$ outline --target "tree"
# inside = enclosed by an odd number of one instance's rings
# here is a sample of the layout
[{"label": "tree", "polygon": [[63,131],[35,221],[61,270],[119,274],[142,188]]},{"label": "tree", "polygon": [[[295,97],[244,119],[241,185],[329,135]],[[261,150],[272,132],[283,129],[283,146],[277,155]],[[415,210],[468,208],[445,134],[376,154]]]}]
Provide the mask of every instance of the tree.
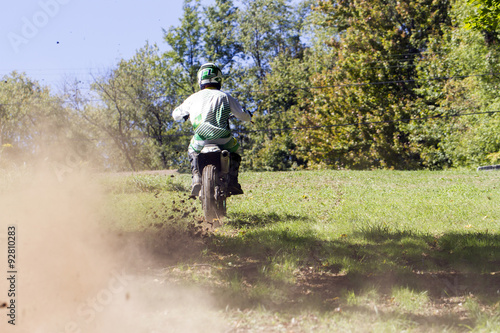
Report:
[{"label": "tree", "polygon": [[299,58],[292,59],[290,54],[280,54],[271,64],[271,71],[266,77],[261,89],[254,93],[256,100],[260,101],[253,120],[254,124],[251,131],[249,140],[251,144],[248,165],[255,169],[276,171],[294,169],[305,165],[305,161],[298,157],[296,150],[298,148],[291,134],[297,118],[303,111],[299,101],[309,95],[308,82],[310,74],[307,61]]},{"label": "tree", "polygon": [[129,169],[135,171],[144,166],[144,163],[140,163],[139,155],[144,144],[145,139],[140,130],[140,117],[130,97],[132,95],[131,91],[134,83],[127,74],[127,69],[124,61],[121,61],[118,68],[99,78],[95,78],[92,88],[99,96],[102,104],[87,105],[82,113],[83,117],[90,123],[98,128],[109,137],[125,159],[125,163],[118,163]]},{"label": "tree", "polygon": [[204,53],[203,48],[203,29],[200,16],[200,7],[199,0],[184,0],[183,15],[180,27],[175,27],[171,26],[168,30],[164,30],[164,40],[172,50],[165,52],[164,56],[167,63],[171,64],[176,71],[176,75],[175,83],[180,92],[184,94],[190,94],[195,92],[197,88],[197,72],[202,62]]},{"label": "tree", "polygon": [[280,0],[276,1],[266,0],[243,0],[245,8],[241,12],[239,21],[240,29],[240,40],[242,43],[245,54],[252,60],[252,74],[256,77],[259,84],[261,83],[270,69],[270,64],[273,58],[286,51],[298,54],[303,50],[299,33],[302,21],[300,15],[295,16],[289,0]]},{"label": "tree", "polygon": [[99,96],[103,104],[87,106],[82,114],[83,118],[98,128],[105,136],[109,137],[125,159],[127,167],[133,170],[140,168],[155,169],[175,166],[184,159],[180,157],[178,153],[181,144],[187,145],[187,137],[185,129],[180,131],[172,119],[171,112],[179,102],[180,98],[175,78],[179,69],[176,69],[162,57],[157,46],[147,44],[138,50],[132,59],[120,61],[116,69],[104,76],[96,79],[93,85],[93,89]]},{"label": "tree", "polygon": [[410,107],[411,101],[416,98],[416,63],[426,49],[429,38],[442,35],[442,27],[448,24],[448,1],[417,0],[401,2],[397,1],[367,1],[350,0],[342,1],[330,0],[320,2],[317,8],[323,15],[319,17],[318,24],[337,28],[337,34],[325,42],[334,50],[336,62],[334,68],[323,68],[321,72],[312,77],[313,96],[304,103],[309,108],[302,116],[297,126],[309,129],[298,134],[297,139],[306,159],[313,165],[331,167],[364,168],[414,168],[419,166],[419,156],[409,148],[408,134],[400,125],[402,121],[416,115]]},{"label": "tree", "polygon": [[498,29],[500,22],[500,1],[496,0],[468,0],[467,2],[469,5],[474,7],[474,11],[466,18],[465,23],[466,23],[465,27],[474,30],[481,32],[484,36],[485,41],[487,45],[495,44],[498,40]]},{"label": "tree", "polygon": [[304,65],[304,57],[307,47],[302,39],[304,27],[311,8],[304,4],[292,6],[290,1],[277,1],[259,0],[245,2],[240,14],[240,41],[249,60],[240,69],[241,75],[235,86],[235,91],[243,106],[254,114],[254,125],[238,128],[241,140],[248,152],[243,164],[248,168],[271,170],[286,170],[302,165],[303,161],[297,158],[294,152],[295,145],[286,129],[293,126],[296,108],[304,87],[307,86],[308,65]]},{"label": "tree", "polygon": [[179,158],[178,152],[181,144],[187,145],[185,131],[180,132],[171,115],[171,111],[176,107],[180,99],[175,82],[176,72],[168,62],[163,59],[156,45],[152,46],[148,45],[137,51],[136,55],[122,66],[132,83],[129,99],[138,114],[141,133],[147,137],[146,146],[150,147],[149,168],[169,168],[184,160]]},{"label": "tree", "polygon": [[238,13],[238,9],[233,4],[232,0],[216,0],[214,5],[205,7],[203,13],[204,14],[203,27],[204,56],[207,61],[217,63],[223,70],[230,71],[236,60],[242,51],[242,46],[238,41],[236,33],[238,29],[237,23]]},{"label": "tree", "polygon": [[408,125],[411,145],[420,152],[423,165],[429,168],[438,168],[454,166],[477,166],[481,164],[497,163],[500,150],[500,139],[498,135],[500,127],[500,118],[498,114],[489,112],[500,107],[499,83],[499,43],[488,44],[484,38],[484,32],[479,29],[471,29],[467,22],[475,10],[464,0],[454,2],[450,15],[453,23],[441,38],[430,41],[428,50],[418,67],[419,78],[427,83],[418,88],[420,99],[414,102],[414,107],[419,109],[421,117],[430,117],[424,122],[414,122]]},{"label": "tree", "polygon": [[0,83],[0,164],[11,164],[30,163],[51,156],[51,146],[64,146],[73,128],[69,118],[69,113],[60,100],[51,94],[49,89],[30,79],[24,74],[14,72],[3,77]]}]

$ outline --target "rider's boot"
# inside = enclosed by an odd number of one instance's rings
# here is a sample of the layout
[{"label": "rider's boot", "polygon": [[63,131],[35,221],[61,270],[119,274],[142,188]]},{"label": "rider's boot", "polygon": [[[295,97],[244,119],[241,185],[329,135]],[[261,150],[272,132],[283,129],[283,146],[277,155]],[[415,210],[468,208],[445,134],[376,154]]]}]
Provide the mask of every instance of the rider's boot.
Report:
[{"label": "rider's boot", "polygon": [[231,153],[231,156],[230,154],[231,159],[229,171],[229,191],[232,195],[236,195],[243,194],[243,191],[240,184],[239,185],[238,178],[239,168],[241,160],[241,156],[239,154],[235,153]]},{"label": "rider's boot", "polygon": [[198,195],[201,188],[201,176],[198,169],[198,153],[189,153],[189,159],[191,163],[192,179],[192,184],[191,193],[190,197],[194,198]]}]

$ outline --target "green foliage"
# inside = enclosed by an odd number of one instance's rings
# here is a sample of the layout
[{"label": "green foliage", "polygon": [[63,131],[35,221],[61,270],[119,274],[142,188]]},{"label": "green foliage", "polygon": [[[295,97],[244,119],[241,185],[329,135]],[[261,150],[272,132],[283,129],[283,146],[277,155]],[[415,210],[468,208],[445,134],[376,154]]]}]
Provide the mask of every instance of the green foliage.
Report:
[{"label": "green foliage", "polygon": [[240,39],[245,52],[253,60],[252,74],[258,78],[260,84],[270,70],[270,65],[273,58],[287,51],[299,55],[303,48],[300,38],[300,31],[302,24],[301,11],[295,13],[290,5],[291,0],[280,0],[276,1],[262,0],[247,0],[243,2],[244,8],[241,13],[239,23],[241,31]]},{"label": "green foliage", "polygon": [[304,150],[304,158],[312,165],[354,168],[414,168],[418,166],[418,156],[409,148],[408,135],[396,120],[411,118],[415,113],[408,105],[415,97],[416,63],[431,37],[441,35],[441,26],[447,22],[447,2],[418,1],[410,2],[391,2],[325,1],[320,3],[318,9],[325,14],[319,17],[319,24],[338,28],[337,39],[325,40],[336,52],[335,67],[320,69],[312,79],[312,85],[323,88],[312,91],[313,97],[306,101],[310,110],[299,119],[299,125],[310,129],[297,137],[299,144],[309,148]]},{"label": "green foliage", "polygon": [[[244,148],[247,147],[244,162],[245,167],[261,170],[289,170],[305,164],[297,155],[295,151],[297,147],[290,133],[294,126],[296,115],[301,112],[299,101],[308,92],[304,89],[309,86],[309,78],[310,72],[307,57],[307,46],[301,39],[309,11],[307,7],[299,5],[292,7],[289,1],[270,2],[266,1],[248,1],[241,17],[241,32],[244,49],[251,54],[252,64],[246,72],[246,80],[238,90],[242,92],[236,96],[243,99],[243,105],[254,113],[253,124],[246,127],[248,131],[243,130]],[[248,89],[253,89],[250,93],[244,91]],[[262,11],[267,14],[261,16]]]},{"label": "green foliage", "polygon": [[91,143],[87,142],[82,134],[86,130],[83,127],[79,128],[80,123],[60,99],[50,93],[49,89],[30,79],[25,75],[14,72],[3,77],[0,82],[0,167],[36,163],[44,160],[63,161],[68,157],[67,152],[73,150],[86,151]]},{"label": "green foliage", "polygon": [[475,9],[472,12],[465,20],[466,28],[478,31],[483,33],[485,38],[485,42],[490,45],[498,42],[498,35],[497,31],[499,26],[500,18],[500,1],[496,0],[468,0],[467,3]]},{"label": "green foliage", "polygon": [[242,50],[242,46],[237,37],[236,32],[238,28],[237,22],[238,16],[238,9],[233,6],[232,0],[216,0],[214,5],[206,7],[204,10],[205,21],[203,19],[205,32],[204,31],[203,40],[205,47],[205,57],[208,61],[216,63],[222,68],[231,68],[236,60],[235,58],[241,54]]},{"label": "green foliage", "polygon": [[54,96],[45,88],[17,73],[7,78],[0,90],[0,154],[18,162],[40,151],[40,140],[61,141],[64,137],[66,149],[80,151],[95,168],[121,170],[187,168],[185,151],[192,131],[186,124],[174,123],[171,111],[198,88],[196,73],[202,62],[215,62],[223,69],[223,88],[237,98],[244,109],[254,114],[253,124],[232,122],[234,132],[244,150],[243,165],[244,169],[281,171],[305,168],[396,169],[443,168],[498,163],[500,154],[498,110],[500,106],[498,74],[500,70],[500,46],[497,42],[498,2],[485,0],[337,1],[248,0],[237,2],[230,0],[184,0],[183,13],[178,25],[164,29],[165,52],[155,44],[146,43],[131,59],[123,59],[107,73],[96,78],[91,93],[84,95],[78,83],[68,87],[62,96]]},{"label": "green foliage", "polygon": [[178,153],[187,142],[186,130],[180,130],[174,122],[170,113],[164,111],[174,109],[179,100],[176,89],[172,84],[171,78],[177,73],[160,55],[157,46],[146,44],[142,49],[138,50],[135,56],[128,61],[122,60],[116,69],[106,77],[101,77],[94,83],[93,88],[100,96],[105,105],[104,109],[97,105],[86,108],[82,114],[87,121],[97,127],[103,134],[111,139],[121,154],[112,154],[109,163],[118,168],[122,168],[134,170],[143,169],[163,169],[178,166],[185,158]]},{"label": "green foliage", "polygon": [[165,52],[164,56],[172,68],[179,69],[175,74],[175,85],[181,94],[190,94],[195,92],[198,88],[196,73],[203,62],[216,62],[223,70],[230,71],[235,59],[241,53],[241,47],[236,36],[236,28],[237,9],[230,0],[216,0],[214,5],[201,8],[199,0],[184,0],[184,13],[179,27],[171,26],[168,30],[164,30],[164,40],[172,50]]},{"label": "green foliage", "polygon": [[291,134],[298,114],[304,111],[300,107],[300,100],[309,94],[307,90],[309,73],[307,60],[300,58],[294,58],[290,53],[284,53],[275,58],[271,64],[271,71],[267,76],[260,89],[255,92],[256,99],[260,101],[253,118],[252,132],[250,136],[251,148],[247,150],[248,161],[245,165],[258,170],[290,170],[305,165],[305,161],[298,157],[297,146]]},{"label": "green foliage", "polygon": [[[464,22],[465,18],[471,15],[472,9],[463,1],[457,1],[450,12],[453,25],[446,29],[442,38],[432,40],[428,50],[418,66],[419,76],[426,84],[420,86],[418,91],[420,98],[414,101],[413,107],[418,109],[420,117],[433,117],[421,122],[415,122],[408,125],[411,144],[414,150],[420,153],[424,167],[435,168],[454,166],[477,166],[483,164],[496,163],[496,153],[500,150],[497,133],[499,127],[497,114],[488,114],[487,112],[497,110],[499,105],[498,84],[498,65],[497,60],[500,48],[494,45],[487,45],[479,32],[468,29]],[[446,77],[451,79],[443,80],[435,80],[436,77]]]},{"label": "green foliage", "polygon": [[179,27],[171,26],[168,30],[164,30],[164,40],[172,48],[163,55],[170,64],[179,70],[176,74],[175,80],[173,80],[179,89],[185,94],[190,94],[195,92],[197,86],[196,73],[201,64],[202,50],[202,26],[200,22],[200,9],[199,0],[185,0],[183,8],[184,13]]}]

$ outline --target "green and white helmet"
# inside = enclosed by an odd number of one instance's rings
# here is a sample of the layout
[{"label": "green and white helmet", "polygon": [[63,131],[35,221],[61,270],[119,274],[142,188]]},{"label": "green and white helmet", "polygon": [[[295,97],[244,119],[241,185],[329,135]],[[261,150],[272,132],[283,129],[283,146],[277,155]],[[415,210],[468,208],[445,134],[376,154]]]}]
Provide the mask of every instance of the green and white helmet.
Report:
[{"label": "green and white helmet", "polygon": [[197,74],[198,80],[199,85],[202,90],[206,84],[219,84],[219,86],[222,82],[222,73],[220,69],[213,63],[206,63],[201,66]]}]

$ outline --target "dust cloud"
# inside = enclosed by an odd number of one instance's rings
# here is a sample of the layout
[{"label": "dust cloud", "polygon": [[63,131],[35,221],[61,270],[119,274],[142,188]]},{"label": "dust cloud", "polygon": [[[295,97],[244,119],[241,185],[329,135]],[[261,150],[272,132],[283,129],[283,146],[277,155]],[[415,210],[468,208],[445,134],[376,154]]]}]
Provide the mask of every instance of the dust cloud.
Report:
[{"label": "dust cloud", "polygon": [[[34,172],[20,171],[7,171],[0,179],[0,223],[0,332],[54,333],[141,332],[218,332],[226,330],[218,313],[213,308],[214,301],[200,290],[170,285],[146,267],[156,260],[130,242],[124,248],[102,225],[98,212],[103,197],[94,176],[81,170],[76,171],[68,169],[63,173],[49,164]],[[16,246],[15,269],[15,297],[8,297],[8,289],[12,287],[7,262],[7,230],[10,225],[15,225]],[[15,326],[8,322],[12,320],[12,298],[15,303]]]}]

